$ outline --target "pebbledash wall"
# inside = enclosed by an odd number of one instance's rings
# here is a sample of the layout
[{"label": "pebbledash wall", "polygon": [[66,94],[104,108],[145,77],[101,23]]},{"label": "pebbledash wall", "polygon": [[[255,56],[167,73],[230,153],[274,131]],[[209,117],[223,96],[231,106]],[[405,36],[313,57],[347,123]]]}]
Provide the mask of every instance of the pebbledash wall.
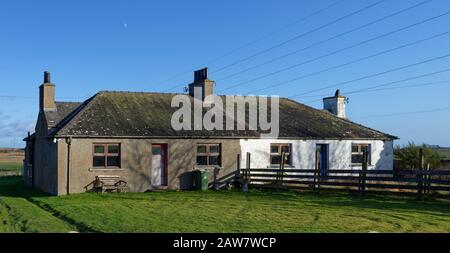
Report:
[{"label": "pebbledash wall", "polygon": [[245,166],[246,162],[246,158],[245,153],[251,152],[251,168],[270,168],[270,143],[282,143],[291,144],[292,152],[292,167],[296,169],[315,169],[315,152],[317,144],[328,144],[329,154],[329,169],[333,170],[348,169],[361,169],[361,166],[352,165],[351,160],[351,150],[352,144],[371,144],[371,163],[367,168],[374,170],[393,170],[393,141],[389,140],[384,141],[382,140],[294,140],[272,139],[241,139],[240,144],[242,154],[241,165]]},{"label": "pebbledash wall", "polygon": [[[140,192],[152,189],[150,172],[151,168],[151,144],[168,144],[168,189],[188,189],[191,182],[191,171],[199,167],[196,163],[196,145],[203,143],[220,143],[222,148],[222,170],[218,173],[218,178],[234,173],[237,165],[236,160],[237,154],[241,153],[241,168],[245,167],[246,152],[251,152],[251,168],[270,168],[270,143],[291,143],[292,149],[293,168],[302,169],[314,169],[315,163],[315,150],[316,144],[329,144],[329,169],[359,169],[351,165],[351,143],[371,144],[371,164],[368,169],[393,170],[393,142],[378,140],[294,140],[272,139],[146,139],[95,139],[73,138],[69,174],[69,181],[70,193],[76,193],[88,191],[96,175],[118,175],[128,182],[131,191]],[[121,168],[102,170],[92,168],[92,149],[94,143],[121,143]],[[57,192],[50,192],[59,195],[65,194],[67,190],[67,145],[63,139],[58,139]],[[213,168],[203,167],[209,170],[209,182],[213,181]]]},{"label": "pebbledash wall", "polygon": [[[58,183],[56,192],[47,192],[58,195],[65,195],[67,192],[67,171],[69,171],[69,187],[70,193],[79,193],[92,190],[92,184],[96,176],[103,175],[114,175],[119,176],[128,183],[129,191],[134,192],[142,192],[153,189],[151,182],[152,152],[152,144],[167,144],[168,152],[168,182],[167,189],[190,189],[192,182],[192,171],[197,168],[208,169],[209,181],[212,184],[214,176],[214,171],[213,167],[203,166],[196,166],[197,144],[210,144],[217,143],[221,144],[222,154],[222,169],[218,172],[217,177],[219,179],[235,172],[237,164],[237,155],[240,151],[239,144],[239,139],[153,139],[136,138],[134,139],[124,138],[73,138],[71,143],[70,162],[68,162],[68,145],[63,137],[57,140],[58,153],[57,166],[57,181]],[[121,164],[120,168],[112,169],[103,169],[93,168],[93,143],[112,144],[120,144],[121,148]],[[70,164],[69,170],[66,166]]]},{"label": "pebbledash wall", "polygon": [[[192,170],[200,167],[196,165],[196,145],[204,143],[220,143],[222,148],[222,169],[217,176],[219,178],[236,173],[237,154],[241,154],[241,168],[246,168],[246,153],[251,152],[251,168],[270,168],[270,143],[288,143],[292,145],[292,166],[298,169],[314,169],[315,163],[315,148],[317,144],[329,144],[329,169],[360,169],[360,166],[352,166],[351,161],[351,147],[352,143],[371,144],[371,164],[368,169],[387,170],[393,170],[393,142],[380,140],[304,140],[270,139],[132,139],[72,138],[70,161],[68,164],[68,145],[63,138],[53,142],[48,141],[55,146],[54,153],[57,160],[45,166],[37,166],[37,172],[43,178],[43,174],[47,175],[45,182],[36,181],[36,187],[46,192],[56,195],[63,195],[67,193],[67,166],[70,162],[69,174],[69,183],[70,193],[78,193],[87,191],[91,188],[91,184],[97,175],[118,175],[128,182],[129,190],[133,192],[141,192],[152,189],[151,180],[151,144],[168,144],[168,189],[188,189],[192,181]],[[92,151],[94,143],[121,143],[121,168],[102,170],[92,168]],[[208,167],[202,167],[208,169],[209,183],[213,183],[213,169]],[[45,167],[46,171],[39,169]]]}]

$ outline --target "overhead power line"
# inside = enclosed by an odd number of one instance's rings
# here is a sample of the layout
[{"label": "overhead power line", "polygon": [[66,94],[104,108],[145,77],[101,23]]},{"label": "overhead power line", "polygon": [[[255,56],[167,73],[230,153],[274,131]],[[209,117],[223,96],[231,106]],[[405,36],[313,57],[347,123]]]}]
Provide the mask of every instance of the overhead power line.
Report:
[{"label": "overhead power line", "polygon": [[371,92],[389,90],[401,89],[410,88],[421,87],[426,86],[430,86],[442,84],[450,85],[450,80],[446,80],[448,81],[444,81],[430,82],[417,84],[398,86],[386,88],[370,89],[364,91],[360,91],[359,93],[364,92]]},{"label": "overhead power line", "polygon": [[410,115],[428,113],[437,112],[446,111],[450,110],[450,107],[444,107],[446,108],[441,108],[426,110],[419,111],[403,112],[387,114],[372,115],[366,116],[362,116],[352,117],[352,119],[374,118],[387,117],[399,116],[404,115]]},{"label": "overhead power line", "polygon": [[292,26],[305,21],[312,17],[313,17],[333,7],[338,4],[339,4],[345,1],[343,0],[338,0],[323,8],[318,10],[313,13],[293,22],[287,25],[286,25],[279,29],[264,36],[263,36],[244,45],[236,48],[208,62],[209,63],[211,63],[228,56],[240,50],[270,37]]},{"label": "overhead power line", "polygon": [[18,99],[16,98],[25,99],[37,99],[37,97],[30,97],[20,96],[4,95],[0,95],[0,98],[9,99]]},{"label": "overhead power line", "polygon": [[[29,96],[25,96],[7,95],[0,95],[0,98],[9,99],[26,99],[35,100],[40,98],[36,96],[35,97]],[[56,97],[56,99],[83,99],[86,97]]]},{"label": "overhead power line", "polygon": [[[211,72],[216,73],[221,71],[230,67],[246,61],[260,55],[282,46],[298,39],[306,36],[312,33],[316,32],[334,24],[351,17],[355,15],[363,12],[380,4],[386,0],[380,0],[355,11],[345,15],[341,17],[323,25],[315,28],[308,31],[295,36],[287,40],[281,42],[275,45],[260,51],[230,64],[228,64],[216,70],[213,69]],[[163,91],[164,92],[172,90],[176,88],[182,87],[185,85],[177,85]]]},{"label": "overhead power line", "polygon": [[364,76],[358,78],[343,82],[335,84],[329,85],[319,88],[305,92],[291,96],[288,98],[293,98],[323,90],[331,88],[345,85],[359,81],[379,76],[398,71],[425,64],[431,62],[439,60],[450,57],[450,54],[446,54],[444,55],[428,59],[410,64],[380,72],[377,73]]},{"label": "overhead power line", "polygon": [[[401,81],[391,82],[387,83],[373,86],[361,89],[348,92],[348,94],[360,93],[363,92],[372,90],[376,90],[378,88],[378,90],[383,90],[379,88],[402,82],[409,81],[420,78],[427,77],[429,76],[443,73],[448,72],[450,71],[450,68],[446,68],[448,69],[445,69],[417,76],[410,78],[399,80]],[[392,87],[390,88],[394,88],[396,87]]]},{"label": "overhead power line", "polygon": [[[401,46],[396,47],[386,50],[360,58],[341,64],[326,68],[325,69],[308,74],[296,78],[296,81],[313,76],[327,72],[333,70],[354,64],[360,62],[380,56],[389,53],[415,45],[434,39],[450,34],[450,29],[449,31],[435,35],[422,39],[401,45]],[[272,85],[255,90],[251,91],[254,92],[258,92],[286,84],[287,83],[278,83],[280,84]]]},{"label": "overhead power line", "polygon": [[[450,85],[450,80],[446,81],[443,81],[431,82],[416,84],[408,85],[398,86],[383,88],[369,88],[362,90],[350,92],[346,92],[345,95],[351,94],[358,93],[372,92],[389,90],[402,89],[413,88],[426,86],[430,86],[442,84]],[[305,102],[305,104],[310,104],[315,102],[322,101],[323,98],[328,96],[331,94],[327,94],[304,96],[305,97],[320,97],[320,99],[317,99]],[[446,70],[450,72],[450,69]]]},{"label": "overhead power line", "polygon": [[256,53],[234,62],[224,66],[216,70],[211,71],[215,73],[216,73],[226,69],[230,67],[246,61],[260,55],[282,46],[298,39],[306,36],[310,34],[321,30],[327,27],[337,23],[341,21],[363,12],[380,4],[386,0],[381,0],[376,2],[350,13],[343,16],[330,22],[308,31],[293,37],[289,39],[270,47],[263,50],[259,51]]},{"label": "overhead power line", "polygon": [[[257,43],[266,39],[282,31],[283,31],[292,26],[303,22],[326,11],[339,4],[345,1],[343,0],[338,0],[318,10],[317,10],[310,14],[294,21],[294,22],[287,24],[280,28],[266,34],[256,39],[246,43],[231,50],[217,57],[206,62],[205,64],[210,64],[233,54],[242,49]],[[173,76],[169,78],[156,83],[157,86],[163,83],[174,79],[189,73],[192,73],[192,69],[184,71]]]},{"label": "overhead power line", "polygon": [[312,48],[316,47],[325,43],[341,37],[347,35],[378,23],[406,12],[425,4],[431,2],[431,0],[427,0],[416,4],[406,8],[400,10],[378,19],[357,27],[341,33],[321,41],[312,44],[302,48],[272,59],[245,69],[218,79],[215,81],[220,81],[228,79],[249,71],[266,65],[299,53]]},{"label": "overhead power line", "polygon": [[[357,47],[374,41],[397,33],[417,26],[423,24],[450,14],[450,11],[442,14],[428,18],[404,27],[382,34],[366,40],[357,43],[350,46],[339,49],[334,51],[302,62],[297,64],[292,65],[270,73],[262,75],[247,81],[241,82],[221,90],[221,92],[252,82],[274,75],[287,71],[318,60],[326,58],[331,56]],[[286,81],[272,85],[267,86],[261,89],[255,91],[259,91],[279,86],[304,78],[304,75],[296,78]],[[442,36],[445,34],[439,34],[435,36]],[[421,43],[420,42],[415,43]]]},{"label": "overhead power line", "polygon": [[[364,88],[347,92],[346,91],[346,95],[351,94],[363,92],[381,87],[389,86],[391,85],[400,83],[417,79],[443,73],[448,72],[450,71],[450,67],[446,69],[440,70],[415,76],[402,79],[401,80],[393,81],[377,85]],[[307,104],[323,100],[321,99],[318,99],[310,101],[304,103]],[[307,96],[297,96],[297,98],[301,97],[305,97]],[[314,95],[312,96],[317,96],[315,95]],[[309,96],[308,97],[312,97],[310,96]]]}]

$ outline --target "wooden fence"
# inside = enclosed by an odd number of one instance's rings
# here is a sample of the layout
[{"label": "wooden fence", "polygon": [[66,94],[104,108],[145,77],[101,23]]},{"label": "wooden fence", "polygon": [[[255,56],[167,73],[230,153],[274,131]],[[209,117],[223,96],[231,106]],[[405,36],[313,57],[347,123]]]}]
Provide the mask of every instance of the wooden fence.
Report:
[{"label": "wooden fence", "polygon": [[[284,154],[279,168],[250,168],[250,154],[247,154],[246,168],[238,170],[244,181],[249,185],[253,187],[283,188],[292,189],[308,189],[319,193],[321,189],[343,189],[357,192],[361,197],[368,193],[396,193],[414,195],[421,199],[433,195],[450,195],[450,170],[444,170],[430,169],[429,166],[421,166],[421,168],[410,170],[399,170],[395,171],[389,170],[368,170],[367,152],[364,151],[362,169],[358,170],[321,170],[318,162],[315,169],[293,169],[284,167]],[[423,157],[420,162],[423,164]]]}]

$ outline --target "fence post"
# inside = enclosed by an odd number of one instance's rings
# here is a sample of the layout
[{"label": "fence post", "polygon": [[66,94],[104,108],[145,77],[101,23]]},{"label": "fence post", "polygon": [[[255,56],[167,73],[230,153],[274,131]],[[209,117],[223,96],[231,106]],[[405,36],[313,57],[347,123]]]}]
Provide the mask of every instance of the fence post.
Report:
[{"label": "fence post", "polygon": [[365,196],[366,186],[366,179],[368,164],[368,150],[364,149],[363,152],[363,158],[362,169],[360,172],[359,192],[360,197],[361,197]]},{"label": "fence post", "polygon": [[284,171],[285,161],[285,154],[283,151],[281,154],[281,159],[280,163],[279,170],[277,173],[276,178],[276,184],[282,184]]},{"label": "fence post", "polygon": [[313,189],[319,193],[320,193],[320,182],[321,178],[320,165],[320,150],[318,149],[316,149],[316,155],[315,167],[314,178],[314,182]]},{"label": "fence post", "polygon": [[240,154],[237,154],[236,166],[235,181],[234,186],[241,185],[242,187],[243,178],[243,174],[240,167]]},{"label": "fence post", "polygon": [[247,152],[246,166],[247,172],[246,172],[247,174],[247,178],[249,184],[251,180],[250,170],[251,158],[251,153],[249,152]]},{"label": "fence post", "polygon": [[240,154],[237,154],[237,159],[236,164],[237,168],[236,170],[238,175],[241,175],[241,170],[240,166],[241,168],[240,163]]},{"label": "fence post", "polygon": [[420,148],[419,153],[419,167],[417,171],[417,197],[419,200],[423,200],[423,176],[424,160],[424,152],[423,148]]},{"label": "fence post", "polygon": [[286,155],[283,151],[282,156],[282,166],[280,174],[281,172],[281,184],[283,184],[284,178],[284,172],[286,159]]},{"label": "fence post", "polygon": [[425,194],[427,195],[431,194],[431,189],[430,191],[431,183],[431,168],[429,163],[426,164],[425,182]]}]

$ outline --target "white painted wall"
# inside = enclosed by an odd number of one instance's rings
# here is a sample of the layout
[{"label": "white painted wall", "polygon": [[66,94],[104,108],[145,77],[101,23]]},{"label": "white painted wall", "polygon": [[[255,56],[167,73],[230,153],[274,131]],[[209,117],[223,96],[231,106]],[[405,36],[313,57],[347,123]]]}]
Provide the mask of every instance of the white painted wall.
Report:
[{"label": "white painted wall", "polygon": [[330,112],[338,117],[342,118],[346,118],[346,98],[341,96],[342,97],[336,97],[324,98],[323,102],[324,104],[324,109]]},{"label": "white painted wall", "polygon": [[335,170],[342,169],[361,169],[361,166],[352,166],[351,161],[351,149],[352,143],[363,144],[371,144],[371,164],[367,169],[386,170],[393,170],[393,141],[371,140],[291,140],[269,139],[240,139],[241,151],[241,167],[245,169],[246,163],[246,153],[251,152],[251,168],[270,168],[270,143],[290,143],[292,147],[292,166],[296,169],[314,169],[315,165],[315,156],[316,144],[329,144],[329,169]]}]

